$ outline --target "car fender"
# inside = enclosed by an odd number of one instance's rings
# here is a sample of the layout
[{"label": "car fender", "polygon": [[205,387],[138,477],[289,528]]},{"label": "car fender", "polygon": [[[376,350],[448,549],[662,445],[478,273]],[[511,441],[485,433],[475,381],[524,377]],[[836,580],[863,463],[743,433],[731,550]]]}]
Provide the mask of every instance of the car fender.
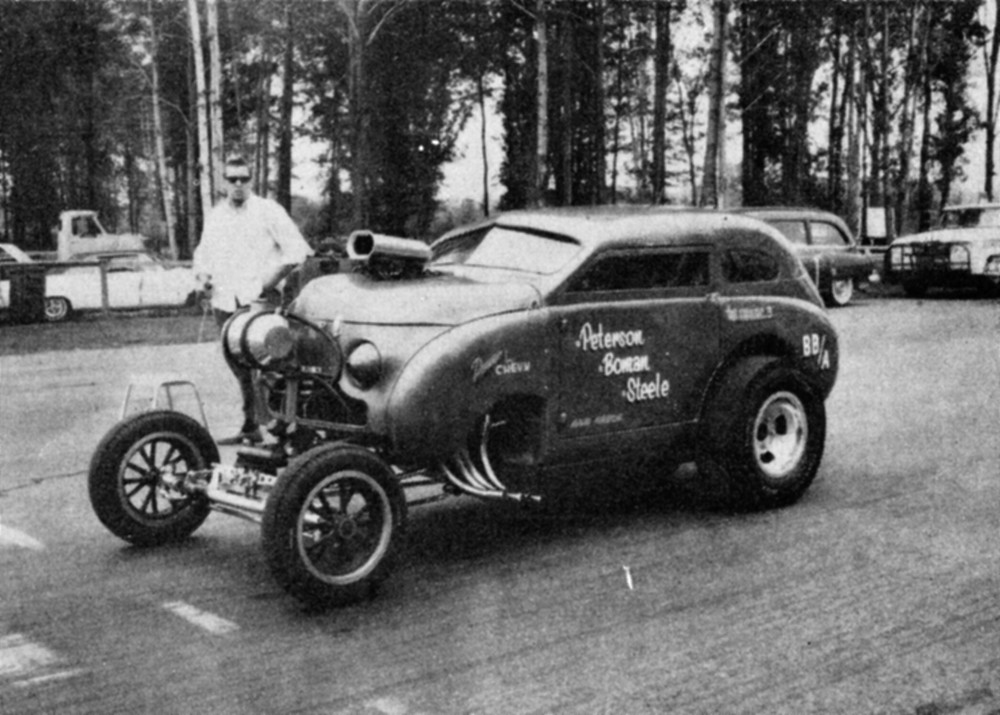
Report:
[{"label": "car fender", "polygon": [[715,373],[709,393],[732,365],[747,357],[765,355],[778,357],[795,366],[824,399],[832,391],[839,369],[839,341],[837,333],[825,310],[807,302],[788,298],[767,298],[727,298],[722,315],[723,326],[721,353],[723,357]]},{"label": "car fender", "polygon": [[440,335],[416,352],[400,372],[386,404],[385,422],[392,450],[405,459],[431,460],[450,455],[463,446],[477,420],[501,399],[514,395],[549,396],[550,386],[546,376],[550,373],[550,342],[547,334],[548,310],[533,309],[486,317],[456,327]]}]

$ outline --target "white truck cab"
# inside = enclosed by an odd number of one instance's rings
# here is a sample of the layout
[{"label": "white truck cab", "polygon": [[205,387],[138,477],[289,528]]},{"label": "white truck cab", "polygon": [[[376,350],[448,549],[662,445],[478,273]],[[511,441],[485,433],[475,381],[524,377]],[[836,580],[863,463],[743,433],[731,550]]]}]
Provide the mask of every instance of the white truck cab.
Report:
[{"label": "white truck cab", "polygon": [[53,229],[56,234],[57,252],[57,260],[62,261],[78,260],[94,254],[121,251],[146,251],[145,238],[136,234],[109,234],[98,219],[96,212],[91,210],[68,210],[60,213],[60,223]]}]

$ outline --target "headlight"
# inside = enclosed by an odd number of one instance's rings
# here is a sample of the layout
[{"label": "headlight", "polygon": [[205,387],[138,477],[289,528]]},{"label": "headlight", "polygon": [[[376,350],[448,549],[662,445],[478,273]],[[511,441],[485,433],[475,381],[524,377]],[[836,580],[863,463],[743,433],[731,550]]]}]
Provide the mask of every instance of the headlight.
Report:
[{"label": "headlight", "polygon": [[255,367],[264,367],[288,357],[294,347],[294,338],[288,322],[285,318],[275,313],[248,311],[234,315],[226,325],[224,339],[228,354],[237,361]]},{"label": "headlight", "polygon": [[369,342],[362,342],[352,349],[345,362],[345,370],[347,374],[360,388],[369,388],[378,381],[382,373],[382,357],[375,345]]},{"label": "headlight", "polygon": [[970,260],[970,253],[967,245],[955,244],[950,247],[949,256],[949,263],[963,265],[968,264]]}]

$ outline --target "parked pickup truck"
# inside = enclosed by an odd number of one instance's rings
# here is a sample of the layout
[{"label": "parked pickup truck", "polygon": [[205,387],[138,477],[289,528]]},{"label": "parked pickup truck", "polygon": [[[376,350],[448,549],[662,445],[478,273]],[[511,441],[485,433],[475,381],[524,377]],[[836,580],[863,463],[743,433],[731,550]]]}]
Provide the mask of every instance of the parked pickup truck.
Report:
[{"label": "parked pickup truck", "polygon": [[98,219],[95,210],[68,210],[60,213],[59,224],[52,230],[56,237],[57,251],[56,260],[61,261],[70,261],[77,260],[101,253],[117,252],[146,251],[145,238],[137,234],[112,234],[107,232]]}]

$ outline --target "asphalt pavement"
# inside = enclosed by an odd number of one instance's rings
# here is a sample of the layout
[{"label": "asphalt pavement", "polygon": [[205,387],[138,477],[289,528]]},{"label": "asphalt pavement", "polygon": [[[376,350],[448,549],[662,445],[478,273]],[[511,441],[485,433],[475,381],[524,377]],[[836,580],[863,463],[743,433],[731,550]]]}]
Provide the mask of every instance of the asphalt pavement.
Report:
[{"label": "asphalt pavement", "polygon": [[867,299],[830,313],[841,335],[841,376],[828,404],[828,446],[817,481],[796,506],[758,514],[730,514],[704,505],[697,471],[684,468],[643,500],[573,514],[541,515],[460,498],[413,510],[404,562],[373,601],[323,614],[306,614],[270,580],[254,525],[216,514],[184,545],[145,550],[128,547],[102,528],[87,503],[85,473],[94,445],[117,418],[129,383],[140,401],[165,377],[195,381],[213,434],[238,428],[238,393],[214,343],[65,350],[0,357],[0,713],[351,713],[404,715],[451,713],[1000,713],[1000,302],[950,295],[923,300]]}]

